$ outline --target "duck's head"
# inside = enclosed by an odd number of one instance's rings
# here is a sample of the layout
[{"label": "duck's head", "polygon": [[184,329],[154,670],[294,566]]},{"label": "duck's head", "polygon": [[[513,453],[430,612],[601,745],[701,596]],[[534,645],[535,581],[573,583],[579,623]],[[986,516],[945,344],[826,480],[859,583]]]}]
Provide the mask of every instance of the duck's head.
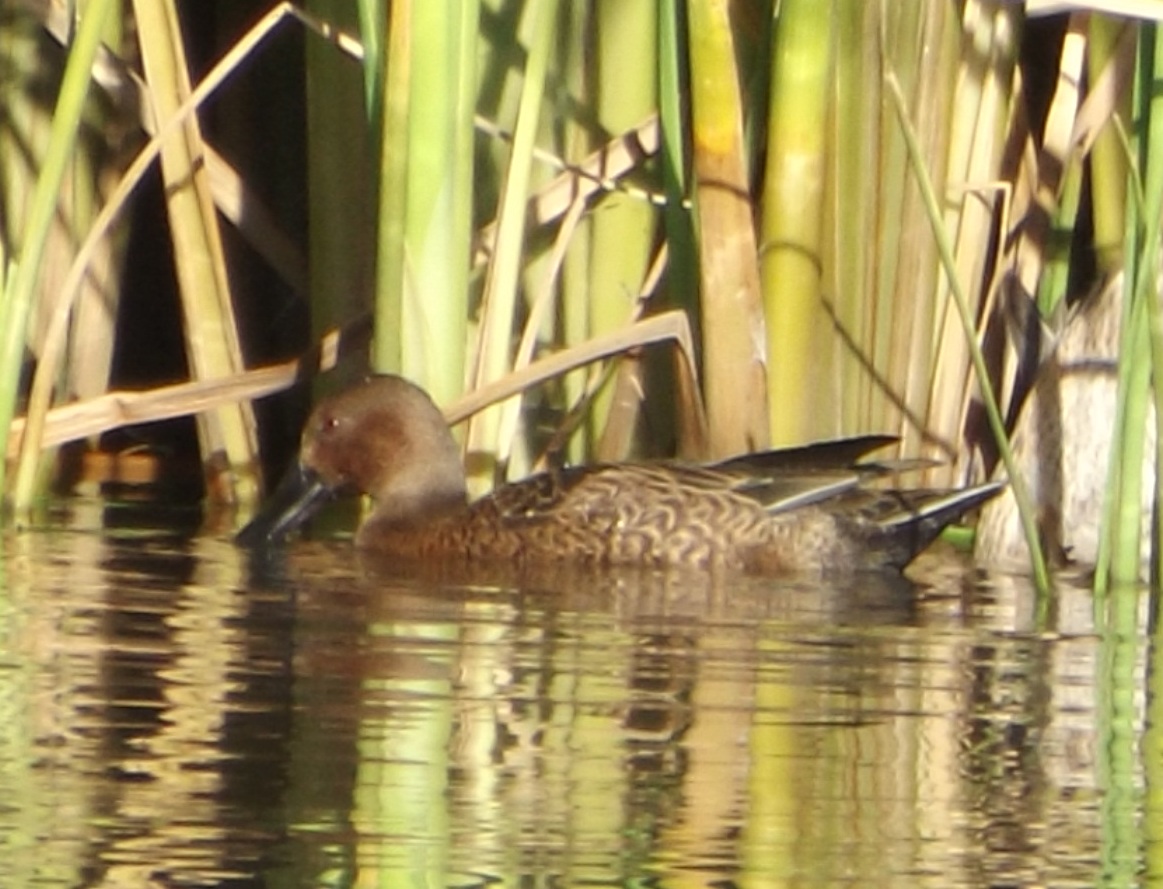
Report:
[{"label": "duck's head", "polygon": [[303,432],[299,458],[259,513],[237,536],[237,541],[246,547],[279,543],[330,498],[341,493],[367,493],[374,499],[376,523],[411,523],[464,505],[467,498],[463,468],[457,447],[438,408],[423,390],[398,376],[377,376],[320,402],[311,415]]}]

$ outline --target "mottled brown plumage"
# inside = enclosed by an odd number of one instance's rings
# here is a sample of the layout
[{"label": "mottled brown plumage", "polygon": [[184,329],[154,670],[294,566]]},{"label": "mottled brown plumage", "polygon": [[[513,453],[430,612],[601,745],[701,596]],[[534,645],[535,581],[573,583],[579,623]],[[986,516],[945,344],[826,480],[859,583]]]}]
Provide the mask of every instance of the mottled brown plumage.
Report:
[{"label": "mottled brown plumage", "polygon": [[470,505],[458,450],[438,409],[423,391],[399,377],[383,375],[323,401],[313,413],[304,432],[299,464],[269,505],[238,537],[245,546],[278,543],[331,493],[346,490],[369,493],[375,508],[357,533],[357,545],[404,560],[450,559],[524,564],[562,561],[591,564],[709,567],[769,574],[826,573],[905,566],[951,520],[996,493],[998,486],[990,485],[959,491],[870,491],[861,484],[886,470],[882,465],[858,462],[863,455],[893,440],[878,435],[740,457],[707,466],[669,462],[610,464],[554,470],[504,487]]}]

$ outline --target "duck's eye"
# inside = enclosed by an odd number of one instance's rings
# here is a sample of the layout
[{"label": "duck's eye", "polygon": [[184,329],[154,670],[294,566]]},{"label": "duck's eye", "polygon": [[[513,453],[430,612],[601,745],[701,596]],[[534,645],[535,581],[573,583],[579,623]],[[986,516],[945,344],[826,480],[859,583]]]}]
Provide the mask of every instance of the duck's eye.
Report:
[{"label": "duck's eye", "polygon": [[340,424],[339,418],[334,415],[326,415],[320,419],[320,432],[327,433],[337,429]]}]

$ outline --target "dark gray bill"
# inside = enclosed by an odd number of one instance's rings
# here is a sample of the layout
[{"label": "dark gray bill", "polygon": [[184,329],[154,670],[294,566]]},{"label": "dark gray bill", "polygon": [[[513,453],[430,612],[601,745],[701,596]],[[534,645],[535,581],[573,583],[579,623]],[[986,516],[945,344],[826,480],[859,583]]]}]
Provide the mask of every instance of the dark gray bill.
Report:
[{"label": "dark gray bill", "polygon": [[322,482],[315,472],[303,466],[296,461],[272,494],[249,523],[239,531],[235,538],[236,545],[249,548],[258,548],[281,545],[288,535],[303,524],[325,503],[334,495],[334,491]]}]

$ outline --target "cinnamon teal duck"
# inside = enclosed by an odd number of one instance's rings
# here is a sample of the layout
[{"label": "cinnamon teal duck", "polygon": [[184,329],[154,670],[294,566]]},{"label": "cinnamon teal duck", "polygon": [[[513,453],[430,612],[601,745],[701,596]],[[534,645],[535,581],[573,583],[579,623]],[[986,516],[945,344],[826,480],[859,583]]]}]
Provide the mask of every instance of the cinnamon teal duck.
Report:
[{"label": "cinnamon teal duck", "polygon": [[304,430],[299,461],[261,511],[238,535],[240,545],[255,547],[277,545],[329,498],[344,491],[370,494],[374,507],[356,534],[356,545],[401,560],[467,560],[520,564],[571,563],[727,569],[771,575],[903,568],[951,521],[994,495],[1002,486],[991,484],[960,490],[876,491],[863,482],[890,470],[888,465],[860,461],[866,454],[895,440],[888,436],[868,436],[743,456],[704,466],[674,462],[607,464],[552,470],[503,487],[470,504],[459,451],[438,408],[424,391],[398,376],[378,376],[319,403]]}]

